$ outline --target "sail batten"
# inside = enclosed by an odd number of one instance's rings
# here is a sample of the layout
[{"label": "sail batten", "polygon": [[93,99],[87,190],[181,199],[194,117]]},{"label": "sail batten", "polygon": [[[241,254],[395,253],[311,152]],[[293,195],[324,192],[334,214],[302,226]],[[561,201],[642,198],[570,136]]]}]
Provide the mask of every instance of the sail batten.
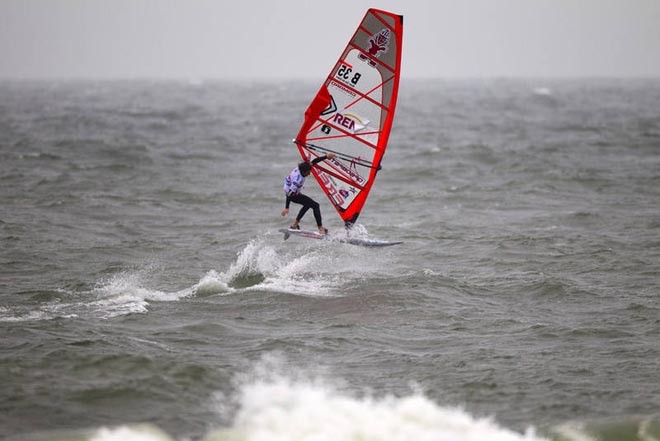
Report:
[{"label": "sail batten", "polygon": [[[349,88],[353,92],[361,97],[361,98],[355,100],[354,102],[347,105],[346,108],[350,108],[351,105],[361,99],[366,99],[370,101],[374,104],[380,106],[385,109],[389,109],[384,104],[375,100],[369,96],[372,93],[382,87],[387,83],[395,79],[395,75],[392,76],[383,81],[384,82],[376,86],[371,90],[366,93],[363,93],[358,90],[352,89],[348,86],[343,86]],[[337,83],[334,80],[333,83]]]},{"label": "sail batten", "polygon": [[395,111],[399,85],[403,23],[402,16],[375,9],[369,9],[360,23],[305,113],[305,119],[294,142],[304,160],[308,160],[329,152],[335,153],[337,157],[318,163],[311,172],[345,223],[354,223],[363,208],[373,184],[387,146]]},{"label": "sail batten", "polygon": [[342,159],[345,159],[353,163],[363,166],[373,168],[373,163],[366,160],[362,158],[350,156],[340,152],[333,151],[329,149],[311,144],[305,144],[304,147],[309,150],[314,152],[319,151],[326,153],[334,153]]}]

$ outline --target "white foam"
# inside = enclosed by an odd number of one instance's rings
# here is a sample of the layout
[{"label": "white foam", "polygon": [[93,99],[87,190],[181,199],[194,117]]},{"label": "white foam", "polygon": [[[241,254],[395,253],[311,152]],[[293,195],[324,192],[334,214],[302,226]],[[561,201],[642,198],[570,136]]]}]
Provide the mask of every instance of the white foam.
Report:
[{"label": "white foam", "polygon": [[268,274],[263,283],[251,289],[256,289],[302,295],[320,295],[327,296],[337,292],[334,290],[340,284],[335,277],[325,271],[325,264],[327,260],[322,254],[312,252],[296,257],[288,257],[281,261],[279,266],[273,272]]},{"label": "white foam", "polygon": [[[230,431],[242,439],[254,441],[288,441],[303,440],[326,441],[407,441],[411,440],[422,441],[540,441],[532,429],[523,434],[501,427],[492,418],[475,418],[461,408],[439,406],[419,391],[399,398],[391,395],[379,396],[351,396],[320,380],[309,380],[298,374],[283,375],[269,370],[273,363],[267,363],[264,368],[241,386],[237,400],[239,408]],[[225,429],[209,435],[208,440],[219,439],[229,431]],[[283,366],[279,369],[292,371],[290,367]]]},{"label": "white foam", "polygon": [[226,292],[231,292],[234,290],[227,285],[226,278],[225,276],[218,273],[214,269],[205,274],[202,278],[191,290],[197,295],[208,295]]},{"label": "white foam", "polygon": [[213,279],[217,287],[226,287],[233,292],[240,292],[260,290],[303,295],[331,295],[340,282],[330,267],[332,263],[332,253],[328,254],[317,246],[312,248],[295,248],[291,246],[284,246],[279,249],[267,243],[264,238],[251,240],[238,255],[236,260],[225,273],[208,273],[205,279]]},{"label": "white foam", "polygon": [[154,275],[150,267],[143,270],[127,271],[114,275],[107,280],[101,281],[90,293],[90,297],[99,299],[79,305],[101,314],[101,318],[109,318],[127,314],[142,313],[148,313],[149,302],[158,301],[163,302],[176,301],[194,294],[193,289],[189,288],[174,292],[165,292],[144,287],[146,281]]},{"label": "white foam", "polygon": [[52,319],[53,317],[48,314],[44,311],[40,310],[25,311],[21,311],[14,309],[10,307],[0,306],[0,322],[13,322],[36,321]]},{"label": "white foam", "polygon": [[332,233],[336,236],[341,237],[352,237],[365,239],[369,239],[369,233],[366,227],[362,224],[354,224],[350,230],[342,229]]},{"label": "white foam", "polygon": [[[62,291],[62,298],[25,311],[11,307],[0,307],[0,321],[35,321],[59,318],[97,318],[106,319],[131,314],[148,314],[150,303],[178,301],[184,298],[196,295],[230,294],[254,291],[265,291],[310,296],[333,296],[342,295],[342,288],[388,265],[383,259],[386,253],[376,253],[369,249],[331,242],[290,239],[286,244],[281,241],[281,235],[277,234],[273,246],[273,234],[250,241],[237,255],[236,261],[224,272],[210,270],[193,286],[177,291],[170,292],[149,288],[158,273],[151,265],[140,269],[127,270],[98,281],[91,290],[82,292]],[[350,233],[352,237],[367,237],[368,233],[362,225],[356,225]]]},{"label": "white foam", "polygon": [[252,240],[247,245],[239,254],[235,263],[231,265],[225,276],[228,280],[232,281],[242,277],[246,277],[261,274],[273,274],[277,269],[281,261],[278,256],[273,247],[265,245],[261,240]]},{"label": "white foam", "polygon": [[131,427],[127,426],[122,426],[114,428],[109,428],[103,427],[96,430],[90,437],[90,441],[170,441],[173,439],[154,426],[148,425],[136,425]]},{"label": "white foam", "polygon": [[28,311],[24,311],[19,308],[0,307],[0,321],[35,321],[50,320],[58,318],[95,318],[106,319],[129,314],[142,314],[147,313],[150,302],[164,302],[175,301],[194,295],[194,287],[172,292],[166,292],[146,287],[154,276],[154,272],[151,266],[143,269],[124,271],[97,282],[95,287],[88,291],[78,292],[61,290],[62,298],[42,304]]}]

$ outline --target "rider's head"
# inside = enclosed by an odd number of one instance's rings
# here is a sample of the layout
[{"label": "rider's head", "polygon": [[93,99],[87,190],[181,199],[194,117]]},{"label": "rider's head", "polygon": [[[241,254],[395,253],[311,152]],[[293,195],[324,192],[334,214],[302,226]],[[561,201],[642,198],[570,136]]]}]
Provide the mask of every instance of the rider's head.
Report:
[{"label": "rider's head", "polygon": [[312,165],[309,161],[305,161],[298,164],[298,169],[299,167],[300,173],[304,176],[308,176],[310,173],[312,169]]}]

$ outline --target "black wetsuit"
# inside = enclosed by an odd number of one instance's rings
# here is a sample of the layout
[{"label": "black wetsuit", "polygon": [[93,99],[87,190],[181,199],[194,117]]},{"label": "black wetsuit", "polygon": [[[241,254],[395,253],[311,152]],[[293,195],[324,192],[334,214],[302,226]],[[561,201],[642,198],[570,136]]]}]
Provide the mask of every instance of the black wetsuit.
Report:
[{"label": "black wetsuit", "polygon": [[[298,222],[303,218],[307,211],[311,208],[318,227],[323,226],[322,221],[320,207],[318,203],[308,196],[300,193],[305,180],[305,177],[301,174],[298,165],[285,180],[285,187],[286,197],[285,208],[289,210],[290,202],[302,205],[302,206],[296,218]],[[312,166],[328,158],[325,155],[311,160]]]}]

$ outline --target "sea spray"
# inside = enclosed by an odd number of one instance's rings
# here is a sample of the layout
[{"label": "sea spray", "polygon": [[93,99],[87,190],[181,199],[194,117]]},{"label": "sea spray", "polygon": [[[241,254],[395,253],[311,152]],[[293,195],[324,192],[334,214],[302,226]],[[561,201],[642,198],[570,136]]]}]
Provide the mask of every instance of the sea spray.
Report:
[{"label": "sea spray", "polygon": [[147,268],[117,273],[107,280],[100,281],[90,294],[98,299],[87,304],[88,307],[101,313],[102,318],[107,318],[134,313],[146,313],[150,301],[158,301],[162,302],[175,301],[193,295],[193,289],[187,288],[173,292],[167,292],[146,287],[154,276],[153,266]]},{"label": "sea spray", "polygon": [[233,418],[232,428],[212,432],[205,440],[212,441],[239,439],[254,441],[293,441],[302,440],[329,441],[402,441],[414,440],[429,441],[543,441],[532,429],[522,434],[503,428],[490,418],[476,418],[460,408],[440,406],[418,391],[399,397],[392,395],[378,395],[357,396],[342,390],[331,382],[317,377],[309,378],[304,371],[288,365],[277,355],[269,354],[250,373],[240,375],[239,387],[235,401],[238,408]]},{"label": "sea spray", "polygon": [[99,279],[91,289],[76,291],[61,289],[57,289],[58,297],[42,303],[35,307],[31,306],[29,310],[25,308],[12,308],[0,306],[0,322],[35,321],[58,319],[92,318],[105,319],[131,314],[147,314],[150,302],[165,302],[176,301],[194,295],[194,288],[187,288],[177,291],[168,292],[148,287],[153,281],[155,274],[153,265],[144,268],[121,271],[110,276]]},{"label": "sea spray", "polygon": [[193,291],[196,296],[205,296],[232,291],[232,289],[228,286],[224,275],[214,270],[209,270],[193,288]]},{"label": "sea spray", "polygon": [[103,427],[96,430],[89,439],[89,441],[172,441],[171,437],[156,427],[148,424],[136,424],[131,426],[122,426],[111,428]]},{"label": "sea spray", "polygon": [[341,282],[333,272],[333,252],[325,252],[318,247],[302,248],[292,246],[282,247],[277,247],[269,243],[262,238],[258,238],[250,241],[237,255],[236,261],[232,263],[225,272],[209,271],[195,288],[196,293],[207,294],[211,291],[220,292],[226,291],[239,292],[259,290],[273,292],[280,292],[298,295],[330,295],[337,286]]}]

